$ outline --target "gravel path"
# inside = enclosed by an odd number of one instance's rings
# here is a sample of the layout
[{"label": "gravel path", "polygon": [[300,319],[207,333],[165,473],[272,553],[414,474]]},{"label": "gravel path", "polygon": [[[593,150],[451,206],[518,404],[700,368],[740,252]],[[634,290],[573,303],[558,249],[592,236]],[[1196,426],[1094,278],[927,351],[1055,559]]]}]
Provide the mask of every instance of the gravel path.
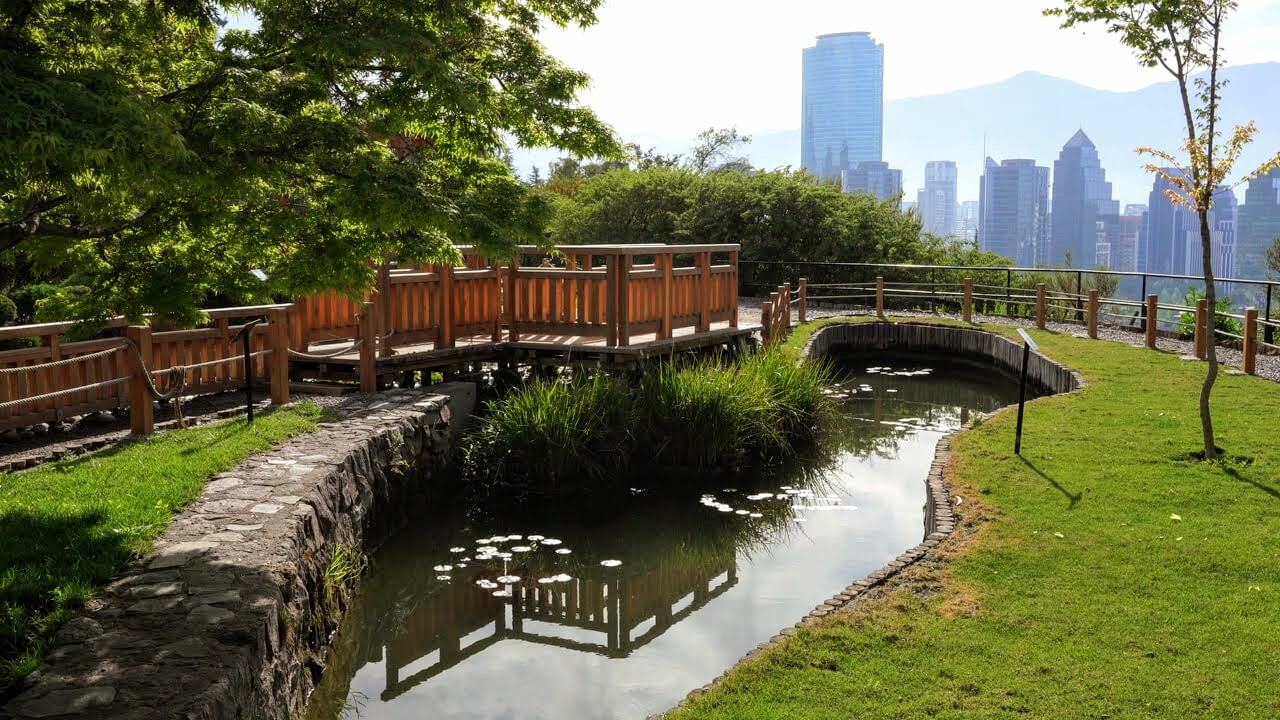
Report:
[{"label": "gravel path", "polygon": [[[1120,342],[1145,348],[1145,334],[1103,323],[1099,328],[1099,339]],[[843,316],[863,316],[872,314],[866,307],[819,307],[809,306],[807,314],[810,319]],[[1257,376],[1280,383],[1280,355],[1259,354],[1256,363]],[[1194,352],[1193,342],[1179,338],[1161,337],[1157,341],[1157,349],[1190,359]],[[1239,373],[1242,366],[1242,354],[1239,350],[1219,345],[1217,350],[1218,358],[1226,373]],[[743,297],[740,301],[740,322],[747,324],[759,324],[761,299]],[[1034,327],[1034,320],[974,314],[974,322],[997,324],[1018,327]],[[1046,327],[1052,331],[1085,338],[1085,328],[1078,324],[1050,321]],[[959,319],[958,315],[917,311],[892,310],[888,313],[895,317],[944,317]]]}]

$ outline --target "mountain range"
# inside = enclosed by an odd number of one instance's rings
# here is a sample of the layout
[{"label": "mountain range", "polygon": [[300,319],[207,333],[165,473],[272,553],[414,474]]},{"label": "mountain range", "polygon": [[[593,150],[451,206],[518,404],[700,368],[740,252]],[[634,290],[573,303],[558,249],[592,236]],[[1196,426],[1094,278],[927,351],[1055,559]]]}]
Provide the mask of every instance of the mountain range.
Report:
[{"label": "mountain range", "polygon": [[[1030,158],[1050,168],[1063,144],[1078,130],[1083,128],[1096,145],[1119,203],[1146,203],[1153,180],[1141,167],[1149,161],[1133,152],[1143,144],[1179,153],[1185,126],[1174,82],[1161,83],[1125,93],[1102,90],[1035,72],[1024,72],[1000,82],[934,95],[886,101],[884,158],[891,166],[903,170],[907,199],[912,201],[922,181],[927,160],[954,160],[959,165],[959,200],[976,199],[984,154],[995,159]],[[1230,126],[1253,119],[1261,131],[1240,162],[1238,170],[1249,170],[1280,149],[1280,62],[1226,67],[1223,76],[1229,83],[1225,89],[1222,115],[1229,133]],[[755,166],[767,168],[799,165],[800,135],[799,129],[761,130],[739,127],[754,138],[746,153]],[[641,144],[666,152],[681,152],[693,144],[694,127],[687,138],[640,138]],[[517,152],[517,167],[526,172],[534,164],[544,167],[555,152]]]}]

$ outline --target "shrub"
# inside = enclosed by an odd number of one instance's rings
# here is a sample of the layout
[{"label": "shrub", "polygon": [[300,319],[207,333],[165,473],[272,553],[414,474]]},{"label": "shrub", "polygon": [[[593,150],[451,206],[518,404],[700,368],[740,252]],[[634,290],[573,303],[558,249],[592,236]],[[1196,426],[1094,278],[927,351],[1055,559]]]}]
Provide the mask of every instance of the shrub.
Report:
[{"label": "shrub", "polygon": [[[1216,312],[1214,316],[1214,322],[1216,330],[1238,336],[1243,334],[1243,323],[1235,318],[1227,317],[1226,314],[1232,312],[1233,304],[1230,297],[1219,297],[1216,302]],[[1179,315],[1178,334],[1184,338],[1193,338],[1195,334],[1195,312],[1184,312]],[[1205,298],[1205,292],[1194,288],[1187,291],[1184,300],[1185,306],[1194,307],[1200,300]]]}]

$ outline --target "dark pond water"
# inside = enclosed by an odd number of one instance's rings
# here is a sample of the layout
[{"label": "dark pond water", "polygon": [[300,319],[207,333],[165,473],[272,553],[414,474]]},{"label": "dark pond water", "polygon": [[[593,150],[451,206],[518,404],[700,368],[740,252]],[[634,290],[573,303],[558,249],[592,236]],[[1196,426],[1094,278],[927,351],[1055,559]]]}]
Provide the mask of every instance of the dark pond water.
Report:
[{"label": "dark pond water", "polygon": [[690,478],[697,492],[635,492],[611,510],[550,509],[513,521],[429,518],[401,533],[373,559],[373,569],[334,644],[330,662],[310,709],[312,718],[642,718],[670,707],[690,690],[712,680],[748,650],[800,618],[821,601],[921,541],[925,479],[939,435],[958,427],[974,411],[987,412],[1016,401],[1017,385],[1009,378],[932,358],[873,356],[841,358],[842,381],[832,391],[840,396],[844,416],[828,441],[792,465],[761,474]]}]

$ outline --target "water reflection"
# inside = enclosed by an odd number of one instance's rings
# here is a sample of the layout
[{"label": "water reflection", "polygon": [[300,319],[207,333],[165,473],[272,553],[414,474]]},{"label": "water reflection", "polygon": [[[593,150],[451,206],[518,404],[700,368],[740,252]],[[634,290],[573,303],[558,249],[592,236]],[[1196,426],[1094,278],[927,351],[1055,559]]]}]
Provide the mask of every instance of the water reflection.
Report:
[{"label": "water reflection", "polygon": [[610,507],[522,509],[511,515],[483,513],[432,518],[398,536],[383,550],[334,643],[324,677],[308,711],[314,719],[357,713],[370,718],[436,717],[443,718],[538,717],[625,718],[657,713],[717,675],[747,650],[811,609],[814,604],[918,542],[922,531],[925,476],[938,435],[963,423],[971,411],[987,412],[1013,400],[1017,389],[1005,378],[987,378],[918,359],[877,357],[850,366],[833,392],[841,398],[845,418],[822,444],[787,466],[757,475],[688,477],[685,492],[639,490]]}]

